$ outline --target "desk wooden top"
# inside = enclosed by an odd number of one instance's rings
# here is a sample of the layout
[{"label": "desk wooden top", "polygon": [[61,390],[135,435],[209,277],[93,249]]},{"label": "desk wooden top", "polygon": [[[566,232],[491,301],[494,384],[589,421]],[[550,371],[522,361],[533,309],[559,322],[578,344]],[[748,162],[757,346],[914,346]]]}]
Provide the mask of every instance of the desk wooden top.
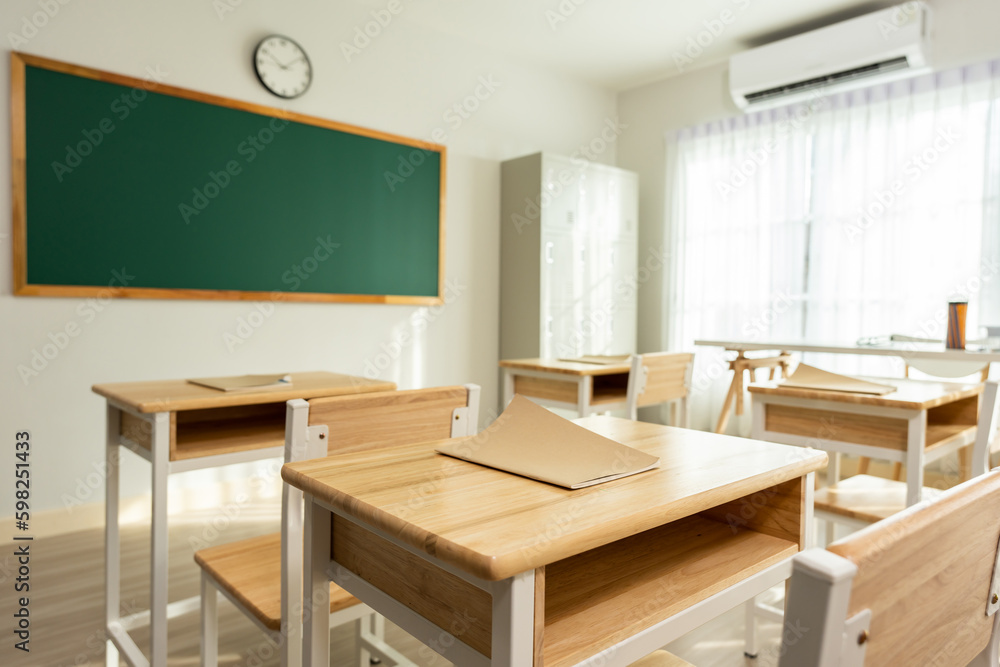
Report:
[{"label": "desk wooden top", "polygon": [[190,383],[185,380],[174,380],[116,383],[94,385],[91,390],[102,396],[144,413],[224,407],[278,402],[298,398],[304,399],[358,393],[396,390],[396,385],[391,382],[326,372],[302,372],[291,374],[291,386],[261,390],[247,390],[226,392]]},{"label": "desk wooden top", "polygon": [[821,451],[603,416],[580,419],[576,422],[600,434],[661,458],[659,469],[578,490],[568,490],[435,453],[433,442],[286,464],[282,469],[283,479],[341,513],[352,516],[458,568],[485,579],[497,580],[566,558],[728,502],[825,467],[828,455]]},{"label": "desk wooden top", "polygon": [[535,371],[578,376],[593,376],[629,373],[631,367],[630,362],[607,364],[588,363],[563,361],[554,359],[530,358],[526,359],[518,359],[500,360],[499,367]]},{"label": "desk wooden top", "polygon": [[785,387],[779,382],[767,382],[749,385],[748,390],[754,394],[801,398],[813,400],[826,400],[854,404],[920,410],[924,410],[966,398],[979,395],[984,385],[978,384],[952,383],[894,378],[861,377],[861,379],[897,387],[896,391],[880,396],[871,394]]}]

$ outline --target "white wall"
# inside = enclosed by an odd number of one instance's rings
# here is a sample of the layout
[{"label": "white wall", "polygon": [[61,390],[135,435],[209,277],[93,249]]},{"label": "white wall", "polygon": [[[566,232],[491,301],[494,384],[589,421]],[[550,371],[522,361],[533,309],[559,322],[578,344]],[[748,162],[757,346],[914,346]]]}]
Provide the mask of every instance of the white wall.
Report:
[{"label": "white wall", "polygon": [[[618,145],[618,166],[638,172],[640,176],[640,262],[645,251],[665,245],[665,221],[668,208],[665,167],[665,136],[679,129],[740,113],[728,96],[728,66],[724,62],[692,70],[682,75],[620,93],[618,100],[620,120],[628,126]],[[995,26],[1000,25],[1000,3],[995,0],[927,0],[933,12],[932,41],[935,68],[944,69],[1000,57],[1000,44]],[[662,275],[656,275],[641,284],[639,294],[639,351],[659,350],[664,344],[667,315],[664,305],[667,290]],[[694,31],[703,29],[699,23]]]},{"label": "white wall", "polygon": [[[223,338],[256,308],[251,302],[113,300],[91,317],[81,299],[11,297],[10,237],[0,237],[0,373],[0,423],[10,444],[16,430],[32,430],[33,510],[63,507],[67,494],[92,502],[103,499],[103,485],[91,489],[86,478],[103,459],[103,401],[89,390],[94,383],[317,369],[360,374],[407,328],[412,315],[422,312],[431,322],[416,342],[405,347],[380,377],[396,381],[403,388],[472,381],[483,385],[483,413],[497,405],[499,186],[499,161],[539,150],[570,154],[599,134],[606,119],[615,116],[615,94],[566,79],[407,22],[406,7],[349,63],[339,47],[372,19],[370,11],[388,4],[319,0],[176,0],[159,3],[122,0],[5,0],[0,9],[0,24],[17,35],[46,4],[59,10],[16,50],[139,77],[151,66],[166,72],[170,84],[297,111],[427,140],[435,128],[445,129],[448,152],[446,277],[461,290],[450,305],[431,312],[404,306],[281,303],[245,343],[229,351]],[[300,99],[284,104],[261,89],[250,68],[250,54],[257,41],[269,33],[288,34],[308,50],[316,74],[311,89]],[[38,375],[23,382],[17,366],[30,367],[32,355],[72,321],[82,330]],[[474,92],[482,76],[500,84],[457,128],[443,114]],[[148,491],[148,465],[129,456],[123,471],[125,495]],[[13,501],[6,492],[0,499],[0,516],[13,514]],[[13,447],[7,447],[0,473],[13,471]],[[0,160],[0,182],[10,183],[9,160]],[[10,210],[10,191],[0,188],[0,209]],[[0,154],[9,155],[9,133],[1,132]],[[224,3],[237,5],[220,17],[215,9]],[[8,68],[3,67],[0,86],[9,89]],[[1,125],[9,128],[8,105],[3,105]],[[598,159],[614,164],[614,147]]]}]

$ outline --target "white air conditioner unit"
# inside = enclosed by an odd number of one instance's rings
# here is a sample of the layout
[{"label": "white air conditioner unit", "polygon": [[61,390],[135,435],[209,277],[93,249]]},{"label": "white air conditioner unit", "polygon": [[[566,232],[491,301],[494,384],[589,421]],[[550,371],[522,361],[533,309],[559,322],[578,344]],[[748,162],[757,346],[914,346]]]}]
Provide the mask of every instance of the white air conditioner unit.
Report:
[{"label": "white air conditioner unit", "polygon": [[781,40],[734,55],[730,60],[730,92],[737,106],[748,112],[785,105],[834,93],[912,76],[930,71],[928,58],[930,10],[922,1],[907,3]]}]

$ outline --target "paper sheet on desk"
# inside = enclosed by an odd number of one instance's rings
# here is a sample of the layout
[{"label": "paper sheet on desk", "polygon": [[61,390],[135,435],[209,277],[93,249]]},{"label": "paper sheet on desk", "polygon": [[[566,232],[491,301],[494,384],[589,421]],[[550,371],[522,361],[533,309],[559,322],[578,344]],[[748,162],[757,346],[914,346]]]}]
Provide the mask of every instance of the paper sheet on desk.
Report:
[{"label": "paper sheet on desk", "polygon": [[516,395],[496,422],[479,435],[466,437],[437,448],[439,453],[566,488],[578,489],[646,471],[659,466],[658,458],[604,437],[559,416],[519,395]]}]

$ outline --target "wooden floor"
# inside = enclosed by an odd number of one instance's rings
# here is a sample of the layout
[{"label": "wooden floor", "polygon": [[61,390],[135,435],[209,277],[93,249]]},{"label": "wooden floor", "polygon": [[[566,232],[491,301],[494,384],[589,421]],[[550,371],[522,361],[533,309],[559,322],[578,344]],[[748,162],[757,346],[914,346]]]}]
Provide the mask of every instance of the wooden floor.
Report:
[{"label": "wooden floor", "polygon": [[[36,539],[31,545],[30,602],[31,636],[29,655],[14,649],[11,629],[15,600],[12,590],[16,567],[11,543],[0,546],[0,613],[3,641],[0,651],[0,666],[73,667],[104,665],[103,530],[89,529]],[[219,511],[198,511],[170,519],[170,600],[198,595],[199,570],[193,561],[193,552],[207,543],[217,544],[278,530],[277,505],[245,507],[237,518],[221,520]],[[743,657],[743,611],[739,607],[670,645],[667,649],[699,667],[777,666],[780,627],[775,623],[761,623],[760,633],[762,650],[757,661]],[[262,634],[224,599],[220,599],[220,664],[229,667],[269,667],[278,665],[278,658]],[[122,580],[123,615],[146,608],[148,597],[148,524],[123,525]],[[169,627],[169,664],[174,667],[199,665],[198,611],[171,620]],[[451,664],[389,623],[386,640],[418,664],[437,667]],[[331,653],[333,665],[345,665],[353,653],[354,629],[346,625],[331,632]],[[947,487],[957,481],[949,474],[930,474],[927,483]],[[149,635],[136,630],[133,636],[145,649]],[[778,606],[784,589],[780,586],[768,593]],[[224,529],[218,535],[212,525],[213,521]],[[886,472],[874,464],[871,472]],[[851,464],[846,463],[845,474],[851,474]]]}]

